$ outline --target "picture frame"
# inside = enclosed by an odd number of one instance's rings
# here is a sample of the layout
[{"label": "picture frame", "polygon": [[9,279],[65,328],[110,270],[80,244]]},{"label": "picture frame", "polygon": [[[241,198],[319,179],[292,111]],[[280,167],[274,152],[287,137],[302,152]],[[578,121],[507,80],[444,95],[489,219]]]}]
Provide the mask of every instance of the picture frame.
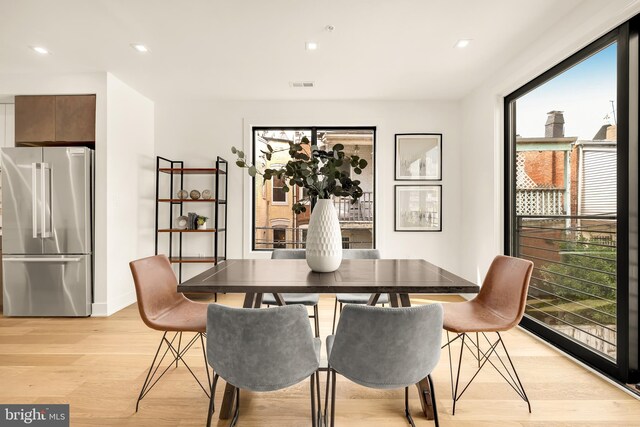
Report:
[{"label": "picture frame", "polygon": [[442,185],[395,185],[395,198],[394,231],[399,232],[442,232]]},{"label": "picture frame", "polygon": [[437,181],[442,180],[442,133],[403,133],[401,134],[395,134],[395,180],[400,181],[416,181],[414,180]]}]

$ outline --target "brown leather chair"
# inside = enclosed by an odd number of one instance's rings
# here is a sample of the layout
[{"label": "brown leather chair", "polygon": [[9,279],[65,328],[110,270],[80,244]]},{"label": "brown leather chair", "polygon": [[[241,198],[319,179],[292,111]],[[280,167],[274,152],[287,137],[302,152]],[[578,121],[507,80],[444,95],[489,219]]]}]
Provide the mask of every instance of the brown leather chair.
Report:
[{"label": "brown leather chair", "polygon": [[[500,332],[509,330],[518,324],[523,316],[525,308],[529,283],[533,268],[533,263],[527,260],[505,256],[497,256],[492,263],[478,295],[472,300],[467,302],[444,304],[444,314],[443,327],[447,332],[447,344],[449,356],[453,403],[453,414],[455,414],[456,403],[460,398],[483,367],[489,362],[526,403],[531,413],[530,403],[503,341]],[[467,384],[458,392],[463,351],[466,345],[478,363],[477,369]],[[455,340],[461,340],[461,345],[456,378],[454,387],[451,345]],[[511,372],[497,351],[498,345],[502,347],[511,370]],[[487,333],[497,333],[497,340],[493,342],[487,337]],[[458,335],[449,341],[449,332],[453,332]],[[495,363],[489,358],[495,355]],[[482,335],[484,345],[479,341]],[[471,335],[475,332],[475,341]],[[505,373],[499,368],[504,368]]]},{"label": "brown leather chair", "polygon": [[[179,361],[184,364],[208,397],[211,381],[207,363],[205,347],[203,336],[206,332],[207,310],[208,304],[191,301],[182,294],[177,292],[177,281],[169,260],[165,255],[157,255],[133,261],[129,263],[134,280],[138,306],[141,317],[144,322],[149,328],[164,332],[161,340],[136,403],[136,413],[138,409],[139,403],[174,363],[177,368]],[[205,388],[185,361],[182,356],[199,340],[203,353],[209,387]],[[165,357],[170,350],[172,360],[164,370],[159,369]],[[182,334],[186,333],[194,333],[194,337],[182,347]],[[156,365],[156,362],[164,343],[167,347]],[[166,336],[174,333],[171,339]]]}]

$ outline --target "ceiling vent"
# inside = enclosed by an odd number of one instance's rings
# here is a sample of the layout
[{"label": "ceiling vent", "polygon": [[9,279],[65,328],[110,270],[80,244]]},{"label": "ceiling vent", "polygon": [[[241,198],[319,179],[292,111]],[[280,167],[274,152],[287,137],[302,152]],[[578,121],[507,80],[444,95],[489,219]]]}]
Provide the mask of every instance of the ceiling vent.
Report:
[{"label": "ceiling vent", "polygon": [[290,82],[290,86],[296,88],[313,88],[315,85],[315,83],[311,81],[296,81],[294,82]]}]

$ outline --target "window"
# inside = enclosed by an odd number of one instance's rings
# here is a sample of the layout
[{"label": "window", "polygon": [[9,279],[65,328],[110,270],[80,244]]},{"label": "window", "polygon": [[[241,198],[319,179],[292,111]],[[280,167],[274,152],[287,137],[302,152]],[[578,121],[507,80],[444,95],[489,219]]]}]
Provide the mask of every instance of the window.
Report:
[{"label": "window", "polygon": [[[358,175],[364,194],[355,205],[348,198],[334,197],[333,201],[340,221],[342,234],[349,239],[348,247],[374,248],[375,226],[374,204],[375,200],[375,127],[343,128],[334,127],[317,128],[313,127],[299,128],[259,127],[253,129],[253,162],[259,169],[268,168],[274,169],[285,165],[290,159],[288,152],[288,142],[299,142],[304,136],[321,149],[330,150],[334,144],[344,145],[346,154],[356,155],[367,160],[368,166]],[[273,179],[265,184],[260,175],[253,179],[253,250],[270,250],[274,248],[305,248],[306,230],[308,226],[313,205],[304,188],[292,188],[287,192],[283,191],[284,179]],[[286,227],[288,231],[284,233],[274,230],[273,217],[287,221]],[[291,209],[293,204],[299,201],[307,205],[307,211],[296,215]],[[268,142],[274,150],[270,161],[261,152],[265,150]],[[354,179],[354,174],[349,165],[343,165],[344,170]]]},{"label": "window", "polygon": [[[283,189],[285,182],[285,178],[279,178],[275,177],[271,180],[272,186],[272,190],[271,199],[273,203],[282,204],[287,204],[287,193]],[[273,168],[281,167],[281,165],[272,165]]]},{"label": "window", "polygon": [[350,243],[349,245],[350,239],[349,237],[342,237],[342,249],[350,249]]},{"label": "window", "polygon": [[582,50],[505,98],[505,209],[505,253],[531,260],[534,264],[522,325],[596,368],[626,382],[637,382],[638,348],[628,343],[638,340],[637,324],[630,322],[629,307],[637,306],[637,295],[629,292],[634,286],[630,281],[629,221],[629,202],[637,199],[637,183],[630,183],[627,177],[629,168],[637,168],[638,160],[628,156],[630,144],[637,148],[637,141],[629,138],[629,104],[637,101],[637,93],[630,92],[627,60],[638,59],[638,50],[629,50],[629,24],[625,24]]},{"label": "window", "polygon": [[286,229],[282,228],[274,228],[273,231],[273,248],[286,248]]}]

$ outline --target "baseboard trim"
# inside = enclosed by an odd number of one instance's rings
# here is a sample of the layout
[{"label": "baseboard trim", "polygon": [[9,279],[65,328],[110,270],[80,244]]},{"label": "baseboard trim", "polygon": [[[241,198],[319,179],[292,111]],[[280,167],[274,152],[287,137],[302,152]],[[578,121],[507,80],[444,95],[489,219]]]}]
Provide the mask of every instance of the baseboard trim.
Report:
[{"label": "baseboard trim", "polygon": [[110,316],[136,302],[136,295],[134,291],[130,291],[115,298],[111,301],[107,303],[92,303],[92,317],[106,317]]}]

